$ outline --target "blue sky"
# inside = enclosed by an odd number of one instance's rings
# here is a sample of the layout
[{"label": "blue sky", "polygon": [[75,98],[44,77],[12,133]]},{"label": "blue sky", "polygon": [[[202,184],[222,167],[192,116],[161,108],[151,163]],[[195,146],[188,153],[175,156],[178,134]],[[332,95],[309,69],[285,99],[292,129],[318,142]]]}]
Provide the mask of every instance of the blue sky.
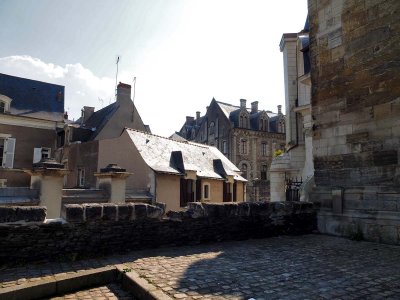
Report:
[{"label": "blue sky", "polygon": [[131,84],[133,77],[137,77],[135,103],[144,122],[150,125],[154,133],[167,136],[180,129],[187,115],[194,116],[196,111],[200,111],[202,115],[213,97],[220,101],[239,105],[239,98],[245,98],[249,103],[257,100],[261,109],[276,111],[276,106],[284,103],[283,66],[282,55],[279,50],[279,42],[283,32],[299,32],[303,27],[307,12],[307,0],[282,0],[278,1],[252,0],[123,0],[116,1],[92,0],[79,1],[42,0],[1,0],[0,5],[0,38],[2,42],[0,49],[0,72],[33,79],[66,85],[66,108],[71,118],[78,118],[82,105],[95,106],[97,110],[113,101],[117,54],[121,57],[119,67],[119,81]]}]

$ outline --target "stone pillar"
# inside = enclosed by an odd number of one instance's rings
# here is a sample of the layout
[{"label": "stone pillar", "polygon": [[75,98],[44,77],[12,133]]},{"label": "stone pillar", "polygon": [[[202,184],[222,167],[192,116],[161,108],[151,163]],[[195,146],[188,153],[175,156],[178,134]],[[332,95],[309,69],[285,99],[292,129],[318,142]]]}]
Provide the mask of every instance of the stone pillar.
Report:
[{"label": "stone pillar", "polygon": [[31,188],[40,189],[40,206],[46,206],[47,210],[47,219],[60,218],[61,214],[62,200],[62,192],[64,175],[68,174],[70,172],[68,170],[64,169],[64,165],[59,163],[52,159],[46,159],[34,164],[33,166],[33,170],[27,171],[31,176]]},{"label": "stone pillar", "polygon": [[274,158],[271,165],[270,170],[270,185],[271,201],[286,201],[285,188],[285,173],[291,171],[290,164],[290,158],[288,152]]},{"label": "stone pillar", "polygon": [[107,191],[109,195],[109,203],[125,203],[126,191],[126,179],[133,173],[129,173],[124,169],[115,164],[109,164],[106,168],[102,168],[99,173],[94,174],[97,178],[97,187]]}]

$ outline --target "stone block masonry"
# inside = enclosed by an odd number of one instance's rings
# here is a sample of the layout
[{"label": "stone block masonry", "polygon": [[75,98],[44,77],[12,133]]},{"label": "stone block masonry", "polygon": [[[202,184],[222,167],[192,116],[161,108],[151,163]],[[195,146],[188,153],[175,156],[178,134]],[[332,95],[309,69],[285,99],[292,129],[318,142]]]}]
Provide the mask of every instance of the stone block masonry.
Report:
[{"label": "stone block masonry", "polygon": [[[314,120],[313,151],[316,188],[312,197],[314,201],[321,202],[322,209],[319,215],[319,230],[323,233],[349,236],[354,235],[375,241],[399,244],[400,216],[399,204],[400,194],[400,136],[399,132],[400,120],[400,0],[309,0],[311,76],[312,82],[312,115]],[[343,189],[343,196],[340,203],[333,199],[332,192],[338,189]]]},{"label": "stone block masonry", "polygon": [[287,234],[302,234],[311,233],[316,227],[316,214],[312,203],[297,202],[275,203],[264,202],[254,203],[245,203],[214,204],[210,203],[189,203],[188,210],[181,212],[170,212],[162,218],[163,208],[144,204],[128,204],[66,205],[63,212],[66,222],[35,222],[23,224],[4,223],[0,225],[0,265],[9,265],[27,262],[61,260],[71,260],[127,252],[132,250],[153,248],[165,245],[186,245],[229,240],[243,240],[251,238],[259,238]]}]

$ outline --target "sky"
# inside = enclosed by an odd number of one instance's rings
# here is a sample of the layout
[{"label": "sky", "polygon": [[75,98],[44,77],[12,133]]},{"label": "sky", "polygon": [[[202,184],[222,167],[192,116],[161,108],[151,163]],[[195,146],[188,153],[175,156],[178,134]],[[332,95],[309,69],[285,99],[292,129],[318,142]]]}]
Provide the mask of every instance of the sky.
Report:
[{"label": "sky", "polygon": [[97,110],[115,101],[116,61],[119,55],[118,82],[132,84],[136,76],[134,102],[144,123],[149,125],[153,133],[168,137],[183,126],[186,116],[194,116],[197,110],[204,114],[213,97],[218,101],[239,105],[240,99],[246,99],[249,106],[252,101],[259,101],[259,108],[276,112],[279,104],[284,105],[283,58],[278,46],[283,33],[298,32],[303,28],[307,14],[307,0],[117,0],[0,0],[0,73],[58,84],[65,85],[65,108],[71,119],[78,119],[83,106],[93,106]]}]

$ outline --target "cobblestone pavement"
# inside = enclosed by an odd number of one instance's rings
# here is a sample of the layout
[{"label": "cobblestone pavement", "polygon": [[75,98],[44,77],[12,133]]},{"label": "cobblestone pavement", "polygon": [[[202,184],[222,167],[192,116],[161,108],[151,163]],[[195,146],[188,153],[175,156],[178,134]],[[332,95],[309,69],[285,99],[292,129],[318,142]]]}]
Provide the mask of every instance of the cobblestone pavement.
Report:
[{"label": "cobblestone pavement", "polygon": [[0,270],[0,289],[5,287],[53,276],[57,277],[64,273],[72,273],[87,269],[122,263],[133,269],[150,283],[161,289],[170,296],[177,299],[331,299],[400,299],[400,247],[366,242],[356,242],[341,238],[319,235],[306,235],[304,236],[288,236],[265,239],[230,242],[193,246],[163,248],[134,252],[127,255],[119,255],[101,259],[67,263],[51,263]]},{"label": "cobblestone pavement", "polygon": [[107,284],[109,285],[89,289],[81,291],[74,293],[67,294],[59,297],[50,298],[49,300],[92,300],[90,299],[97,300],[128,300],[133,299],[131,295],[125,291],[117,284]]}]

